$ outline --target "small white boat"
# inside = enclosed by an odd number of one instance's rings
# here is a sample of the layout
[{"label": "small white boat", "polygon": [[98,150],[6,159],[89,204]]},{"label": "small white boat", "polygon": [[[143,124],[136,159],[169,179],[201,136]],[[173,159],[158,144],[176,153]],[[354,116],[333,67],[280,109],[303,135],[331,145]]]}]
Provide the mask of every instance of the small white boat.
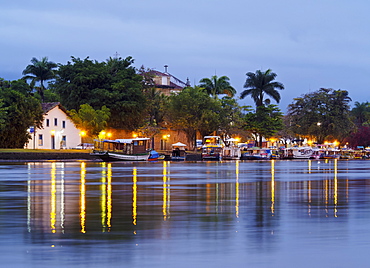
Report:
[{"label": "small white boat", "polygon": [[241,148],[240,148],[237,143],[238,141],[239,140],[232,138],[225,140],[225,146],[223,149],[223,159],[226,160],[239,160],[241,156]]},{"label": "small white boat", "polygon": [[185,149],[187,145],[180,142],[176,142],[178,143],[172,144],[172,148],[173,148],[171,156],[171,160],[176,161],[185,161],[186,159],[186,153]]},{"label": "small white boat", "polygon": [[288,148],[284,149],[284,153],[283,158],[290,159],[310,159],[314,152],[311,147],[290,147],[292,148]]},{"label": "small white boat", "polygon": [[147,161],[149,157],[149,151],[147,147],[147,142],[150,138],[135,138],[131,139],[126,139],[106,140],[100,141],[98,145],[98,149],[93,151],[92,155],[100,157],[104,161]]}]

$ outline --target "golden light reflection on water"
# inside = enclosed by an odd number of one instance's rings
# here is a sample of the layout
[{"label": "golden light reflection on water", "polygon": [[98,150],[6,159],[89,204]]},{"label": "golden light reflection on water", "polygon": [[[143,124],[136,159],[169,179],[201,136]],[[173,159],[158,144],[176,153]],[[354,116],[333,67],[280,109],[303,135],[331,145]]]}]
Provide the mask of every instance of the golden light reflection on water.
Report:
[{"label": "golden light reflection on water", "polygon": [[86,183],[85,179],[86,175],[86,166],[85,162],[82,162],[80,166],[81,170],[80,171],[80,217],[81,233],[86,233],[85,225],[86,221],[86,188],[85,183]]},{"label": "golden light reflection on water", "polygon": [[108,231],[109,232],[111,227],[112,207],[112,164],[103,162],[101,165],[102,169],[101,174],[101,198],[100,202],[101,210],[101,219],[102,231],[104,232]]},{"label": "golden light reflection on water", "polygon": [[107,227],[110,228],[111,228],[112,209],[112,164],[110,163],[108,163],[107,178]]},{"label": "golden light reflection on water", "polygon": [[103,162],[101,168],[102,166],[101,175],[101,195],[100,199],[101,215],[101,220],[102,230],[104,233],[106,226],[106,211],[107,207],[106,194],[106,167],[107,163],[105,162]]},{"label": "golden light reflection on water", "polygon": [[[232,170],[219,169],[213,173],[215,166],[204,172],[210,179],[217,175],[218,180],[209,180],[205,183],[191,185],[201,191],[203,195],[195,198],[205,199],[201,209],[206,212],[223,213],[228,210],[237,218],[241,217],[240,205],[253,206],[253,198],[263,196],[268,203],[263,210],[273,216],[278,215],[282,197],[286,196],[297,201],[304,200],[305,205],[300,207],[302,212],[311,217],[321,215],[325,217],[338,217],[343,215],[341,202],[349,203],[349,178],[341,181],[338,172],[338,167],[342,162],[333,159],[326,164],[315,161],[308,161],[308,166],[301,171],[294,171],[303,179],[282,181],[287,169],[281,169],[281,161],[272,160],[265,169],[270,171],[270,179],[262,181],[249,176],[243,162],[237,161],[232,164]],[[103,232],[110,232],[112,227],[112,216],[120,217],[119,213],[122,200],[117,200],[116,211],[113,216],[112,183],[114,175],[123,176],[118,171],[112,174],[112,163],[103,162],[92,164],[96,172],[88,172],[89,179],[96,177],[99,184],[87,184],[87,170],[91,165],[81,161],[76,177],[74,171],[68,171],[67,195],[65,197],[64,165],[58,162],[46,163],[28,165],[27,176],[27,228],[30,233],[35,223],[41,218],[43,219],[43,228],[52,233],[59,232],[61,226],[63,233],[66,214],[70,225],[75,217],[75,225],[80,227],[80,233],[86,233],[87,224],[86,220],[87,212],[99,210],[98,214],[94,214],[87,219],[92,219],[92,226]],[[176,178],[177,172],[171,175],[171,161],[162,161],[158,169],[153,169],[157,173],[149,173],[150,177],[145,177],[145,170],[142,175],[143,181],[143,187],[138,187],[138,174],[142,167],[129,167],[128,173],[124,175],[132,181],[132,185],[125,184],[121,186],[128,195],[129,202],[125,208],[126,214],[133,225],[137,226],[138,214],[138,200],[143,201],[139,211],[146,215],[148,208],[154,209],[154,213],[161,215],[163,221],[169,221],[171,213],[176,212],[178,198],[192,202],[194,197],[188,197],[187,183],[185,178]],[[181,179],[185,182],[181,188],[171,200],[171,180],[181,184]],[[46,167],[47,180],[36,180],[34,170]],[[89,190],[99,191],[99,195],[95,197],[95,191],[90,199]],[[152,200],[162,200],[154,206]],[[68,199],[75,193],[75,199]],[[65,212],[65,198],[68,205]],[[152,183],[156,183],[158,187],[152,187]],[[147,198],[151,193],[153,198]],[[199,169],[199,174],[204,171]],[[230,165],[229,161],[224,165]],[[86,206],[92,206],[91,210]],[[75,181],[71,183],[70,178]],[[37,194],[38,192],[47,194]]]},{"label": "golden light reflection on water", "polygon": [[28,175],[27,182],[27,224],[28,232],[31,232],[32,228],[31,228],[32,210],[32,201],[31,197],[32,189],[31,185],[32,179],[31,165],[29,162],[27,165],[27,171]]},{"label": "golden light reflection on water", "polygon": [[236,161],[235,171],[236,175],[235,193],[235,201],[236,199],[235,206],[235,211],[237,219],[239,216],[239,161]]},{"label": "golden light reflection on water", "polygon": [[[169,174],[170,162],[168,161],[163,161],[163,201],[162,210],[164,221],[166,221],[168,216],[169,216],[170,200],[170,184],[169,186],[170,178]],[[167,168],[168,165],[168,170]]]},{"label": "golden light reflection on water", "polygon": [[54,162],[52,162],[51,171],[51,196],[50,207],[51,205],[50,214],[50,222],[51,232],[54,233],[56,232],[56,226],[55,228],[56,218],[56,163]]},{"label": "golden light reflection on water", "polygon": [[271,212],[273,216],[275,211],[275,209],[274,211],[275,199],[275,160],[271,160]]},{"label": "golden light reflection on water", "polygon": [[337,215],[338,195],[338,180],[337,176],[338,164],[338,160],[336,159],[334,159],[334,217],[338,217]]},{"label": "golden light reflection on water", "polygon": [[132,201],[133,199],[132,206],[132,211],[133,225],[136,225],[137,223],[137,170],[135,166],[133,169],[133,183],[132,190],[133,194]]}]

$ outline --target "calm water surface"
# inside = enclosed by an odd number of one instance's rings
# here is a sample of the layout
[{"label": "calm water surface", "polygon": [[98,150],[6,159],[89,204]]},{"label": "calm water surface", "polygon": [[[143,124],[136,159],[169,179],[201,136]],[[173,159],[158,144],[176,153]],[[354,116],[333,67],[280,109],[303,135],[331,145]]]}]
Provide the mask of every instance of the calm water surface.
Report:
[{"label": "calm water surface", "polygon": [[355,160],[347,161],[328,160],[324,161],[283,161],[191,162],[115,163],[85,162],[52,162],[0,163],[0,267],[228,267],[369,267],[370,229],[370,161]]}]

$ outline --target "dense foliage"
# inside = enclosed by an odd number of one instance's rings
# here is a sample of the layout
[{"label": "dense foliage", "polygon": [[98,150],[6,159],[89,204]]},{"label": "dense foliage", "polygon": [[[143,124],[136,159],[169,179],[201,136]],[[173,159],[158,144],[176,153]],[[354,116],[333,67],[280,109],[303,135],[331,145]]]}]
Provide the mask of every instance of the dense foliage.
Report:
[{"label": "dense foliage", "polygon": [[346,90],[337,90],[321,88],[320,90],[306,94],[299,98],[295,98],[293,103],[289,105],[288,115],[290,119],[290,127],[293,132],[304,137],[315,138],[317,142],[322,143],[327,139],[336,139],[341,141],[354,129],[354,125],[351,119],[349,103],[351,100]]},{"label": "dense foliage", "polygon": [[366,147],[370,146],[370,127],[368,126],[361,126],[353,133],[347,137],[346,138],[344,143],[348,144],[353,148],[357,148],[357,146],[361,146]]},{"label": "dense foliage", "polygon": [[0,79],[0,98],[1,102],[0,115],[0,148],[23,148],[28,141],[30,137],[28,130],[30,127],[39,128],[41,127],[43,118],[43,112],[39,100],[33,96],[27,83],[23,80],[10,81],[11,82]]},{"label": "dense foliage", "polygon": [[[335,139],[342,141],[347,137],[346,141],[351,146],[359,145],[368,146],[366,137],[370,120],[370,106],[368,102],[356,102],[351,112],[349,105],[351,100],[346,90],[321,89],[294,99],[293,103],[288,106],[288,113],[284,117],[277,105],[271,105],[271,99],[279,103],[281,97],[278,90],[284,89],[284,84],[275,81],[277,75],[269,69],[265,71],[248,72],[243,91],[239,94],[241,99],[250,96],[256,105],[256,110],[247,110],[239,105],[234,96],[236,92],[227,76],[203,78],[198,86],[186,88],[177,95],[166,96],[154,85],[154,71],[142,67],[137,71],[133,66],[134,61],[131,57],[121,58],[110,58],[102,62],[87,58],[83,59],[72,57],[67,64],[56,64],[44,57],[40,60],[32,58],[31,63],[23,71],[23,80],[11,81],[0,80],[0,147],[22,147],[29,137],[27,130],[30,126],[40,127],[42,120],[41,101],[59,101],[69,110],[77,126],[87,131],[90,136],[95,136],[106,127],[139,131],[145,136],[152,137],[167,128],[182,130],[195,145],[196,136],[214,134],[221,135],[226,138],[232,135],[257,138],[261,146],[262,137],[267,138],[274,136],[286,140],[297,138],[311,138],[320,143]],[[50,80],[48,89],[43,83]]]},{"label": "dense foliage", "polygon": [[102,109],[98,110],[93,109],[89,104],[82,104],[79,110],[77,111],[73,109],[69,111],[71,117],[77,128],[86,131],[86,134],[91,137],[97,137],[101,131],[105,129],[110,116],[110,110],[105,106],[103,106]]},{"label": "dense foliage", "polygon": [[246,114],[244,118],[245,120],[244,129],[252,133],[252,135],[259,144],[259,146],[262,146],[262,137],[269,138],[273,137],[277,132],[283,128],[283,115],[279,108],[275,105],[271,104],[267,106],[259,106],[255,112],[250,112]]},{"label": "dense foliage", "polygon": [[170,97],[167,110],[167,119],[171,127],[176,129],[183,130],[187,135],[189,140],[192,141],[194,146],[196,141],[196,133],[199,132],[202,136],[207,135],[218,129],[220,125],[220,112],[222,108],[219,100],[210,97],[202,88],[196,87],[187,87],[178,94]]},{"label": "dense foliage", "polygon": [[111,115],[109,122],[109,127],[132,130],[136,129],[143,124],[144,113],[146,105],[146,99],[142,91],[142,77],[137,74],[135,69],[132,65],[134,60],[130,57],[124,59],[120,58],[110,58],[104,62],[93,61],[88,58],[82,59],[72,57],[72,61],[64,65],[59,65],[56,80],[52,87],[53,91],[59,94],[61,103],[68,109],[79,109],[80,105],[85,104],[89,104],[95,109],[99,109],[104,105],[110,109]]}]

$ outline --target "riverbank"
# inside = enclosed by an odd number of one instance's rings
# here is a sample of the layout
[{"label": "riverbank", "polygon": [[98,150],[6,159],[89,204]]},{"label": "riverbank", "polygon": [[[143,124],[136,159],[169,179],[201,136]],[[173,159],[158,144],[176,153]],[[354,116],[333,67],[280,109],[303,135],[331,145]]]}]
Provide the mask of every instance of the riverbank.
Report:
[{"label": "riverbank", "polygon": [[35,161],[68,160],[99,160],[99,158],[90,155],[91,150],[41,150],[35,149],[37,150],[25,149],[0,149],[0,160],[7,161],[24,161],[28,160]]}]

